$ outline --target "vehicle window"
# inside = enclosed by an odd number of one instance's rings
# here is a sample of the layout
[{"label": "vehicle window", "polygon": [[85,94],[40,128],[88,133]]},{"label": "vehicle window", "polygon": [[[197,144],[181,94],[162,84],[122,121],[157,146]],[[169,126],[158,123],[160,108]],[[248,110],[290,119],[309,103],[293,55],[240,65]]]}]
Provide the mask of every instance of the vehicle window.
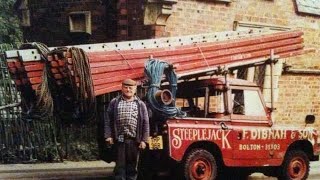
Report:
[{"label": "vehicle window", "polygon": [[224,113],[225,111],[223,97],[223,93],[221,92],[215,91],[211,96],[210,94],[209,101],[209,113]]},{"label": "vehicle window", "polygon": [[[205,101],[206,92],[205,88],[201,88],[197,89],[193,92],[187,92],[187,97],[179,98],[179,96],[176,100],[176,106],[181,108],[181,109],[187,113],[187,116],[194,117],[216,117],[217,114],[223,114],[225,110],[224,106],[223,97],[223,93],[220,91],[218,91],[211,89],[209,93],[209,100],[208,104],[205,104],[206,100]],[[182,95],[186,95],[186,94],[179,94]]]},{"label": "vehicle window", "polygon": [[264,107],[261,101],[260,97],[258,93],[258,91],[250,90],[245,90],[244,92],[245,102],[246,112],[245,110],[245,115],[256,116],[265,116],[266,114]]},{"label": "vehicle window", "polygon": [[244,101],[244,95],[243,90],[232,90],[232,104],[233,114],[243,114],[243,115],[245,114]]},{"label": "vehicle window", "polygon": [[232,90],[232,100],[233,114],[240,114],[250,116],[265,116],[266,114],[262,103],[260,97],[257,90]]},{"label": "vehicle window", "polygon": [[175,100],[176,104],[176,106],[182,108],[186,108],[190,107],[189,103],[188,103],[187,99],[181,98],[176,98],[176,102]]},{"label": "vehicle window", "polygon": [[205,97],[197,97],[199,98],[195,98],[193,99],[197,102],[195,103],[198,109],[204,111],[205,105]]},{"label": "vehicle window", "polygon": [[187,113],[187,116],[192,117],[204,117],[204,110],[205,104],[204,106],[205,98],[203,97],[198,97],[194,98],[190,97],[188,98],[176,98],[176,106],[180,108],[181,108],[181,110]]}]

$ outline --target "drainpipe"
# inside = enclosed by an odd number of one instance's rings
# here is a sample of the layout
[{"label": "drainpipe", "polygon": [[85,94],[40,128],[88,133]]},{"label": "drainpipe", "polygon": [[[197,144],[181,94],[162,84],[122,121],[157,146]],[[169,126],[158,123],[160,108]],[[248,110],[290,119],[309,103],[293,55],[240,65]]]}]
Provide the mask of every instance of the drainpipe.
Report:
[{"label": "drainpipe", "polygon": [[270,54],[270,62],[271,60],[270,68],[271,84],[271,109],[273,112],[274,108],[274,82],[273,84],[274,80],[273,72],[274,68],[274,49],[271,49]]}]

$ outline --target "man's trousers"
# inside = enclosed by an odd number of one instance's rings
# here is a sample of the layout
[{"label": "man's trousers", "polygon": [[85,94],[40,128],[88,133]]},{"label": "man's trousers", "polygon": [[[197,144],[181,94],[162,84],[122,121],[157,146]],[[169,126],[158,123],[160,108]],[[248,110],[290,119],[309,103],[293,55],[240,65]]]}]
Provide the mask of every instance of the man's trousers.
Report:
[{"label": "man's trousers", "polygon": [[117,142],[116,145],[117,154],[116,165],[114,170],[115,176],[115,180],[136,180],[138,172],[139,152],[138,144],[135,139],[124,139],[124,142]]}]

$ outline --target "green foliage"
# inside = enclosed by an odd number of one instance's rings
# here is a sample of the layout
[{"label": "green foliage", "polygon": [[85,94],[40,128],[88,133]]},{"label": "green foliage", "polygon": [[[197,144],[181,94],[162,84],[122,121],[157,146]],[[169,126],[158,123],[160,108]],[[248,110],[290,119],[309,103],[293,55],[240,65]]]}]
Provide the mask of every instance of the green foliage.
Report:
[{"label": "green foliage", "polygon": [[19,20],[15,11],[13,7],[16,0],[6,0],[4,1],[0,1],[0,10],[1,8],[0,15],[0,44],[2,43],[6,43],[15,44],[22,41],[22,34],[21,30],[19,26]]},{"label": "green foliage", "polygon": [[71,142],[69,145],[69,154],[68,159],[71,160],[75,161],[88,160],[94,160],[98,159],[98,155],[99,156],[97,143],[95,141],[89,142],[85,142],[78,140],[80,141]]}]

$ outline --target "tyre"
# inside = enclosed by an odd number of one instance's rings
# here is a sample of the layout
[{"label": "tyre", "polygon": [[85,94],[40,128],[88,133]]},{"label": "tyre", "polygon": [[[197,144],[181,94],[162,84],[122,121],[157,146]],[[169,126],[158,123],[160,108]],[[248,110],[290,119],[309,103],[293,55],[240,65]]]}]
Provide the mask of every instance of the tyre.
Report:
[{"label": "tyre", "polygon": [[190,180],[214,180],[217,176],[217,164],[214,157],[211,153],[206,150],[202,149],[193,149],[187,154],[184,165],[184,173],[185,179]]},{"label": "tyre", "polygon": [[280,170],[279,179],[292,180],[304,180],[308,178],[310,167],[310,163],[306,153],[300,150],[295,150],[288,152],[288,153],[285,158],[283,164],[280,168]]}]

